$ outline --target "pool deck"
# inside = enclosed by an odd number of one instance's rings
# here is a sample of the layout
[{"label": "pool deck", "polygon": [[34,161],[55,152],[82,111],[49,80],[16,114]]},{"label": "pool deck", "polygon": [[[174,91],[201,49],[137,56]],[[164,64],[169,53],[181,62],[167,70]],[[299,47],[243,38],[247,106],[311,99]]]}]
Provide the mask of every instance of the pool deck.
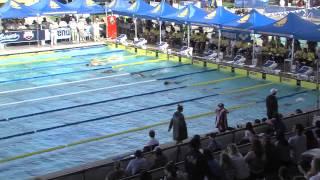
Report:
[{"label": "pool deck", "polygon": [[15,54],[30,53],[42,51],[49,51],[63,49],[73,48],[89,46],[96,45],[100,45],[105,44],[107,43],[103,40],[100,41],[96,42],[94,42],[90,41],[81,43],[74,44],[66,43],[59,43],[58,45],[52,46],[51,46],[47,44],[43,46],[33,45],[14,46],[5,47],[4,49],[0,50],[0,56],[10,55]]}]

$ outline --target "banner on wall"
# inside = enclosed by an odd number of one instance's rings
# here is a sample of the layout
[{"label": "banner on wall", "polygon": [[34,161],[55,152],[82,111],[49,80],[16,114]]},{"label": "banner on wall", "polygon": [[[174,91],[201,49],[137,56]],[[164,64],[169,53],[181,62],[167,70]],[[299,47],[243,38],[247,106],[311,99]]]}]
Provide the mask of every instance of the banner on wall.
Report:
[{"label": "banner on wall", "polygon": [[259,8],[267,6],[269,2],[269,0],[235,0],[234,4],[236,6],[234,7],[243,8]]},{"label": "banner on wall", "polygon": [[16,31],[0,33],[0,43],[5,44],[15,43],[28,42],[33,42],[44,39],[44,32],[43,30],[39,30],[38,32],[35,30],[31,30],[27,31]]},{"label": "banner on wall", "polygon": [[57,38],[58,40],[65,39],[71,39],[71,32],[70,28],[58,28],[57,31]]},{"label": "banner on wall", "polygon": [[233,30],[222,30],[221,32],[221,36],[225,38],[239,41],[249,42],[251,41],[251,37],[250,33],[246,32],[237,31]]},{"label": "banner on wall", "polygon": [[106,24],[107,22],[107,36],[112,39],[118,38],[117,37],[117,21],[116,16],[107,16],[106,20],[107,18]]}]

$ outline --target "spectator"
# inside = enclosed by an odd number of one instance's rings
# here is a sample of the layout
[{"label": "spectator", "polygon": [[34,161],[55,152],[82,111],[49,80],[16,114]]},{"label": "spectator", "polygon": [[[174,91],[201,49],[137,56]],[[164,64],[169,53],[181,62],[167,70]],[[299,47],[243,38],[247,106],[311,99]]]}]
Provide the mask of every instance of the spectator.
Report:
[{"label": "spectator", "polygon": [[162,149],[159,147],[158,146],[155,150],[155,157],[154,162],[152,166],[152,169],[158,168],[162,167],[166,165],[168,161],[167,157],[162,153]]},{"label": "spectator", "polygon": [[291,176],[288,168],[283,166],[279,169],[278,175],[279,179],[282,180],[291,180]]},{"label": "spectator", "polygon": [[144,152],[146,152],[154,150],[155,147],[159,146],[159,142],[155,137],[155,132],[154,130],[150,130],[149,133],[150,140],[149,141],[144,148]]},{"label": "spectator", "polygon": [[245,134],[243,138],[240,143],[241,144],[250,143],[248,142],[253,142],[253,141],[256,137],[256,133],[251,122],[247,122],[249,123],[246,123],[245,131],[244,134]]},{"label": "spectator", "polygon": [[320,120],[316,120],[318,121],[315,121],[314,125],[315,123],[315,129],[312,131],[315,132],[319,129],[320,129]]},{"label": "spectator", "polygon": [[226,131],[228,127],[227,116],[228,110],[224,108],[224,104],[219,102],[218,107],[215,112],[216,112],[216,118],[215,122],[216,126],[220,132],[224,132]]},{"label": "spectator", "polygon": [[173,138],[176,142],[177,144],[182,142],[184,140],[188,138],[188,135],[187,128],[184,116],[182,112],[183,112],[183,107],[182,105],[178,105],[177,110],[174,114],[170,122],[169,128],[168,131],[169,133],[172,127],[173,129]]},{"label": "spectator", "polygon": [[135,158],[131,160],[130,161],[127,166],[126,169],[126,173],[129,175],[134,175],[144,170],[146,170],[148,169],[148,165],[146,160],[143,156],[142,152],[139,150],[137,150],[134,155],[135,155]]},{"label": "spectator", "polygon": [[308,130],[305,132],[306,140],[306,144],[308,151],[309,149],[318,148],[318,142],[314,135],[315,134],[311,131],[313,130]]},{"label": "spectator", "polygon": [[237,146],[234,144],[229,144],[227,147],[227,151],[234,166],[236,171],[236,178],[239,180],[241,180],[249,178],[250,172],[248,165],[244,158],[238,150]]},{"label": "spectator", "polygon": [[259,119],[255,119],[254,121],[254,125],[258,125],[261,124],[261,120]]},{"label": "spectator", "polygon": [[296,109],[295,112],[297,114],[302,114],[304,112],[300,109]]},{"label": "spectator", "polygon": [[276,133],[276,135],[284,134],[286,130],[286,127],[282,120],[282,114],[277,114],[275,118],[273,119],[268,121],[268,123],[270,123],[273,127],[273,128]]},{"label": "spectator", "polygon": [[211,133],[208,135],[209,139],[208,145],[207,147],[211,152],[215,152],[220,150],[222,149],[222,145],[218,142],[216,141],[215,136],[216,138],[216,133]]},{"label": "spectator", "polygon": [[225,176],[225,180],[234,180],[236,176],[236,170],[233,164],[231,159],[230,159],[229,155],[225,153],[221,153],[220,156],[220,166],[224,172]]},{"label": "spectator", "polygon": [[197,180],[203,180],[208,171],[208,166],[206,162],[206,160],[203,154],[199,151],[200,145],[196,138],[194,138],[190,141],[189,146],[190,144],[190,149],[188,153],[186,154],[185,159],[185,169],[188,174],[188,179]]},{"label": "spectator", "polygon": [[117,180],[125,177],[125,172],[121,167],[121,163],[117,161],[118,162],[114,162],[114,169],[107,175],[106,180]]},{"label": "spectator", "polygon": [[320,178],[320,158],[313,158],[313,161],[312,159],[310,166],[311,164],[311,167],[309,171],[307,172],[304,167],[299,166],[299,171],[303,173],[306,179],[311,180],[319,180]]},{"label": "spectator", "polygon": [[285,134],[279,134],[281,135],[277,135],[277,140],[275,144],[276,146],[276,151],[278,155],[277,157],[279,158],[280,163],[282,166],[286,166],[288,167],[291,163],[290,151],[291,149],[289,144],[284,135]]},{"label": "spectator", "polygon": [[[263,146],[265,154],[265,170],[266,178],[269,179],[275,179],[276,174],[273,173],[276,172],[277,172],[280,163],[278,153],[277,155],[277,150],[275,145],[271,142],[271,140],[269,136],[265,137],[264,138],[264,142]],[[289,150],[288,153],[290,152]]]},{"label": "spectator", "polygon": [[213,154],[212,156],[212,151],[208,149],[205,149],[204,151],[204,155],[207,161],[209,169],[208,175],[209,179],[216,180],[221,180],[226,179],[223,177],[225,177],[223,169],[220,167],[219,163],[215,160]]},{"label": "spectator", "polygon": [[315,131],[316,137],[318,144],[320,144],[320,129],[318,129]]},{"label": "spectator", "polygon": [[303,134],[304,128],[302,124],[296,124],[294,130],[296,134],[295,136],[289,138],[288,143],[289,143],[291,148],[292,148],[292,152],[291,156],[294,161],[294,162],[298,162],[300,159],[301,154],[305,151],[306,151],[307,146],[306,141],[306,136]]},{"label": "spectator", "polygon": [[183,180],[184,178],[180,176],[175,165],[172,161],[171,161],[167,163],[164,169],[165,176],[164,176],[163,180]]},{"label": "spectator", "polygon": [[259,179],[263,178],[264,168],[265,160],[265,156],[262,144],[261,144],[260,140],[256,139],[252,141],[252,143],[251,150],[247,153],[245,157],[244,157],[249,166],[250,172],[250,179]]},{"label": "spectator", "polygon": [[266,101],[267,113],[268,119],[270,119],[275,118],[278,113],[278,101],[276,95],[278,90],[274,88],[273,87],[270,91],[271,93],[268,97],[267,95]]},{"label": "spectator", "polygon": [[141,172],[140,176],[140,180],[152,180],[152,176],[148,171],[144,171],[142,172]]}]

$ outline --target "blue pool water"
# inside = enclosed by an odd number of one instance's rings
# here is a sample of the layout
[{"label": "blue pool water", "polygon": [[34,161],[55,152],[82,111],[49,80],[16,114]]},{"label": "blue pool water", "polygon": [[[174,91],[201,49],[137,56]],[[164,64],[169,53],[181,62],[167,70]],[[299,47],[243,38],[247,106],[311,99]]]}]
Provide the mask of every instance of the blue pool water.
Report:
[{"label": "blue pool water", "polygon": [[[126,131],[147,126],[153,125],[161,144],[172,140],[172,134],[167,132],[168,122],[175,110],[177,103],[182,103],[185,108],[184,113],[186,117],[213,111],[218,103],[223,102],[230,110],[234,106],[251,104],[229,112],[229,124],[232,126],[259,118],[265,117],[265,105],[264,100],[271,88],[278,88],[279,95],[280,112],[289,113],[298,108],[304,109],[313,108],[316,100],[316,92],[301,88],[242,77],[237,77],[233,74],[221,72],[187,64],[183,65],[170,61],[148,62],[156,57],[136,56],[128,52],[103,46],[89,47],[29,55],[1,57],[0,65],[0,179],[27,179],[33,177],[133,151],[142,147],[148,140],[148,128],[131,132]],[[187,121],[189,135],[208,133],[214,130],[214,118],[212,114]],[[9,158],[61,146],[104,135],[111,136],[100,140],[77,145],[13,160]],[[108,61],[104,66],[92,67],[85,66],[91,59],[104,59]],[[166,79],[170,81],[180,81],[180,84],[163,85]],[[216,83],[199,85],[198,83],[211,81],[225,79]],[[144,71],[145,77],[129,73]],[[116,71],[109,73],[101,73],[112,68]],[[123,131],[121,135],[111,135]],[[142,60],[150,63],[141,64]],[[298,98],[303,100],[296,103]]]}]

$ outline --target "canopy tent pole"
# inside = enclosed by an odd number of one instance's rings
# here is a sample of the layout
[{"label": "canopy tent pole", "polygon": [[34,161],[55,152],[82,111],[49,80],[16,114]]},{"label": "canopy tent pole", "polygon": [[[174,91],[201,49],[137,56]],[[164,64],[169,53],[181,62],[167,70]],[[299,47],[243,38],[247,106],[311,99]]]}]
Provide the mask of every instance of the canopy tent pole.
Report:
[{"label": "canopy tent pole", "polygon": [[161,33],[162,29],[161,25],[162,27],[162,23],[163,22],[159,21],[159,38],[160,36],[159,41],[161,45],[162,39],[162,34]]},{"label": "canopy tent pole", "polygon": [[105,8],[106,20],[106,39],[108,39],[108,10],[107,5],[108,7],[107,2],[106,0],[105,4]]},{"label": "canopy tent pole", "polygon": [[187,28],[187,46],[190,47],[190,26],[188,23]]},{"label": "canopy tent pole", "polygon": [[292,40],[292,44],[291,55],[290,68],[290,72],[293,64],[294,58],[294,48],[295,40],[293,36]]},{"label": "canopy tent pole", "polygon": [[253,37],[252,44],[252,65],[254,65],[255,53],[255,43],[256,41],[254,32],[252,32]]},{"label": "canopy tent pole", "polygon": [[134,18],[135,32],[135,39],[139,38],[137,36],[137,18]]},{"label": "canopy tent pole", "polygon": [[220,60],[219,57],[220,57],[221,47],[221,28],[219,28],[218,33],[218,54],[217,59]]},{"label": "canopy tent pole", "polygon": [[39,40],[40,42],[39,37],[39,15],[37,15],[37,23],[36,24],[37,28],[36,26],[37,30],[37,45],[39,48],[40,45]]},{"label": "canopy tent pole", "polygon": [[[320,101],[320,99],[319,95],[320,97],[319,86],[319,69],[320,57],[318,57],[317,62],[316,77],[317,78],[316,81],[317,85],[316,83],[317,97],[317,107],[316,105],[317,109],[318,110],[319,110],[319,109],[320,103],[319,105]],[[318,111],[318,113],[317,113],[319,117],[320,112]]]}]

